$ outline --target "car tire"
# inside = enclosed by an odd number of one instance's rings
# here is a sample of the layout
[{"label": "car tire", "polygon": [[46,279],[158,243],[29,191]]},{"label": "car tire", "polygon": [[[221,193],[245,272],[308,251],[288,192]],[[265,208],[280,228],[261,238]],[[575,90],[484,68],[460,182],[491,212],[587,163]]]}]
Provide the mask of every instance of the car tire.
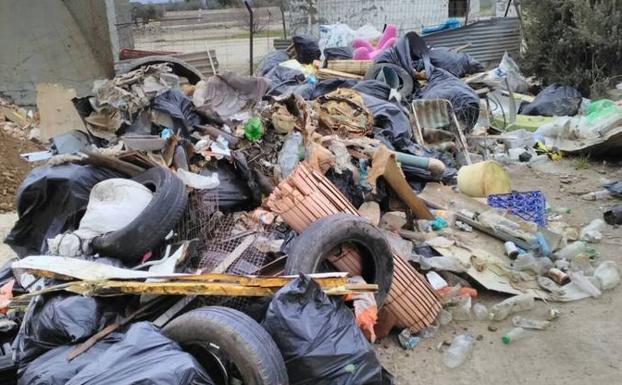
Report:
[{"label": "car tire", "polygon": [[319,272],[321,263],[329,257],[331,252],[344,243],[355,243],[365,254],[361,255],[363,264],[363,277],[369,283],[378,284],[379,289],[375,296],[377,305],[381,306],[390,289],[393,275],[393,255],[390,247],[385,237],[379,229],[374,226],[365,218],[348,214],[337,214],[322,218],[313,223],[296,238],[293,245],[288,253],[285,269],[285,273],[291,275],[302,273],[306,274]]},{"label": "car tire", "polygon": [[229,308],[216,306],[209,306],[193,310],[174,319],[162,329],[162,333],[178,343],[185,349],[196,344],[217,346],[236,367],[242,381],[246,385],[288,385],[288,379],[286,367],[281,354],[276,344],[264,328],[250,317],[237,310]]},{"label": "car tire", "polygon": [[144,185],[154,193],[150,202],[140,215],[129,224],[118,231],[107,233],[93,239],[92,246],[94,251],[103,255],[117,258],[126,263],[131,264],[137,263],[147,251],[152,250],[160,244],[165,237],[177,223],[183,214],[187,203],[187,194],[185,184],[169,170],[161,167],[154,167],[132,178],[133,180]]}]

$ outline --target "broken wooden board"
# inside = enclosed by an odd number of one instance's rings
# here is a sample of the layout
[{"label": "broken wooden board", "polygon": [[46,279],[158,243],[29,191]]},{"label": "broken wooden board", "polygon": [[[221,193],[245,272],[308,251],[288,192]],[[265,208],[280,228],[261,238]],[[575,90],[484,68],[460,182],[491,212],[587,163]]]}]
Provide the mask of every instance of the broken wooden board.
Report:
[{"label": "broken wooden board", "polygon": [[[42,294],[63,291],[89,296],[118,296],[130,294],[137,295],[149,294],[154,295],[213,296],[235,296],[254,297],[271,296],[298,277],[296,275],[286,277],[240,277],[239,282],[229,282],[189,280],[173,280],[153,282],[144,282],[132,280],[110,280],[88,281],[76,281],[50,286],[14,299],[18,303],[26,298]],[[362,283],[348,283],[348,277],[344,274],[315,275],[311,274],[310,276],[322,289],[328,295],[345,295],[361,293],[376,293],[379,285]]]},{"label": "broken wooden board", "polygon": [[76,98],[76,93],[74,89],[67,89],[58,84],[41,83],[37,85],[37,96],[36,101],[37,107],[40,117],[40,124],[39,126],[41,138],[44,142],[57,135],[73,130],[79,130],[87,133],[84,122],[78,113],[71,99]]},{"label": "broken wooden board", "polygon": [[412,189],[406,180],[401,168],[397,162],[395,153],[391,151],[385,146],[381,145],[375,153],[373,157],[372,167],[369,171],[367,182],[375,189],[377,179],[382,176],[396,193],[407,205],[412,211],[414,216],[418,219],[425,219],[432,220],[434,217],[427,207],[425,203]]}]

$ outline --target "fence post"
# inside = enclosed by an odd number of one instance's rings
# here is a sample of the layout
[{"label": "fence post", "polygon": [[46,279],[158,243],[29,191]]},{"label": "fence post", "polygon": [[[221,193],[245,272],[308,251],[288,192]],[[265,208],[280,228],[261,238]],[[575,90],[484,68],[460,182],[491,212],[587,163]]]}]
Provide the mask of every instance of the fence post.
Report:
[{"label": "fence post", "polygon": [[246,7],[249,12],[250,22],[250,43],[249,41],[250,49],[250,56],[249,61],[250,65],[249,74],[251,76],[253,76],[253,69],[254,65],[253,62],[253,49],[254,27],[254,18],[253,11],[250,5],[248,0],[244,1]]}]

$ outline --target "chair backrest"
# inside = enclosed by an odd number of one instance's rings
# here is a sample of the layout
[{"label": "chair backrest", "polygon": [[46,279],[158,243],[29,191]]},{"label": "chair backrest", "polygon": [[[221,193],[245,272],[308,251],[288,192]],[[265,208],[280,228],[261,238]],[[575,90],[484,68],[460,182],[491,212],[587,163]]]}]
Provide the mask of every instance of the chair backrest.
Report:
[{"label": "chair backrest", "polygon": [[445,99],[432,99],[428,100],[422,99],[417,99],[412,102],[413,113],[416,123],[421,130],[428,129],[435,129],[451,127],[455,130],[455,120],[453,117],[453,110],[450,102]]}]

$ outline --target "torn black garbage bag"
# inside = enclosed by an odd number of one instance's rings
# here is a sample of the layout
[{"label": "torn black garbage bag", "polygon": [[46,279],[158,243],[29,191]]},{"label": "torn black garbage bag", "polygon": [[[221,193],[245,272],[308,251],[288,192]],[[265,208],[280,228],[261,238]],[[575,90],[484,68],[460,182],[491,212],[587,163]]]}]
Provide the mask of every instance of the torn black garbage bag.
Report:
[{"label": "torn black garbage bag", "polygon": [[152,104],[152,108],[158,110],[166,112],[170,115],[174,122],[176,131],[180,130],[185,137],[189,136],[193,128],[193,126],[201,123],[200,117],[197,113],[191,100],[187,97],[178,89],[172,89],[160,95],[155,98]]},{"label": "torn black garbage bag", "polygon": [[541,91],[531,103],[524,102],[520,105],[519,114],[537,116],[575,116],[578,112],[582,100],[582,96],[578,90],[570,86],[556,84],[552,84]]},{"label": "torn black garbage bag", "polygon": [[398,65],[404,68],[415,80],[415,63],[422,63],[422,68],[417,68],[417,70],[425,70],[429,76],[432,68],[429,53],[429,49],[424,40],[416,32],[409,32],[399,39],[394,47],[384,51],[377,56],[374,61],[376,63],[390,63]]},{"label": "torn black garbage bag", "polygon": [[69,354],[76,348],[76,345],[65,345],[57,347],[43,354],[30,363],[24,368],[18,372],[18,385],[64,385],[84,368],[96,359],[101,354],[105,352],[111,345],[120,341],[124,338],[122,333],[112,333],[97,343],[85,352],[70,361],[68,359]]},{"label": "torn black garbage bag", "polygon": [[269,306],[263,325],[273,338],[282,354],[285,361],[291,385],[378,385],[383,384],[382,368],[371,346],[357,326],[353,314],[339,298],[329,298],[313,280],[302,275],[276,293]]},{"label": "torn black garbage bag", "polygon": [[327,62],[330,60],[348,60],[353,58],[353,49],[350,47],[333,47],[324,49],[325,67]]},{"label": "torn black garbage bag", "polygon": [[444,47],[430,49],[430,60],[432,65],[446,70],[457,77],[461,77],[479,72],[484,71],[483,65],[470,55],[466,53],[457,52]]},{"label": "torn black garbage bag", "polygon": [[161,334],[159,330],[149,322],[140,322],[131,325],[129,329],[121,341],[112,345],[101,354],[93,358],[92,362],[81,370],[67,382],[67,385],[179,385],[213,385],[212,380],[192,355],[183,351],[177,343]]},{"label": "torn black garbage bag", "polygon": [[102,307],[96,298],[65,294],[59,294],[35,297],[24,318],[22,326],[14,342],[15,363],[21,368],[42,354],[56,347],[77,342],[84,340],[100,330],[104,325],[106,321]]},{"label": "torn black garbage bag", "polygon": [[479,98],[473,90],[461,80],[445,70],[440,68],[435,67],[432,72],[427,85],[421,91],[418,98],[423,99],[445,99],[449,100],[458,119],[464,126],[465,132],[469,132],[475,125],[479,117],[480,105]]},{"label": "torn black garbage bag", "polygon": [[311,64],[315,60],[320,60],[321,53],[318,42],[313,37],[297,35],[292,38],[292,40],[296,54],[296,58],[300,63],[305,64]]},{"label": "torn black garbage bag", "polygon": [[5,240],[19,255],[46,253],[47,249],[47,240],[67,230],[73,230],[77,228],[88,203],[90,191],[94,185],[103,180],[123,176],[107,169],[90,165],[79,165],[70,163],[56,166],[44,166],[33,169],[26,177],[17,191],[17,210],[19,218],[15,225]]}]

